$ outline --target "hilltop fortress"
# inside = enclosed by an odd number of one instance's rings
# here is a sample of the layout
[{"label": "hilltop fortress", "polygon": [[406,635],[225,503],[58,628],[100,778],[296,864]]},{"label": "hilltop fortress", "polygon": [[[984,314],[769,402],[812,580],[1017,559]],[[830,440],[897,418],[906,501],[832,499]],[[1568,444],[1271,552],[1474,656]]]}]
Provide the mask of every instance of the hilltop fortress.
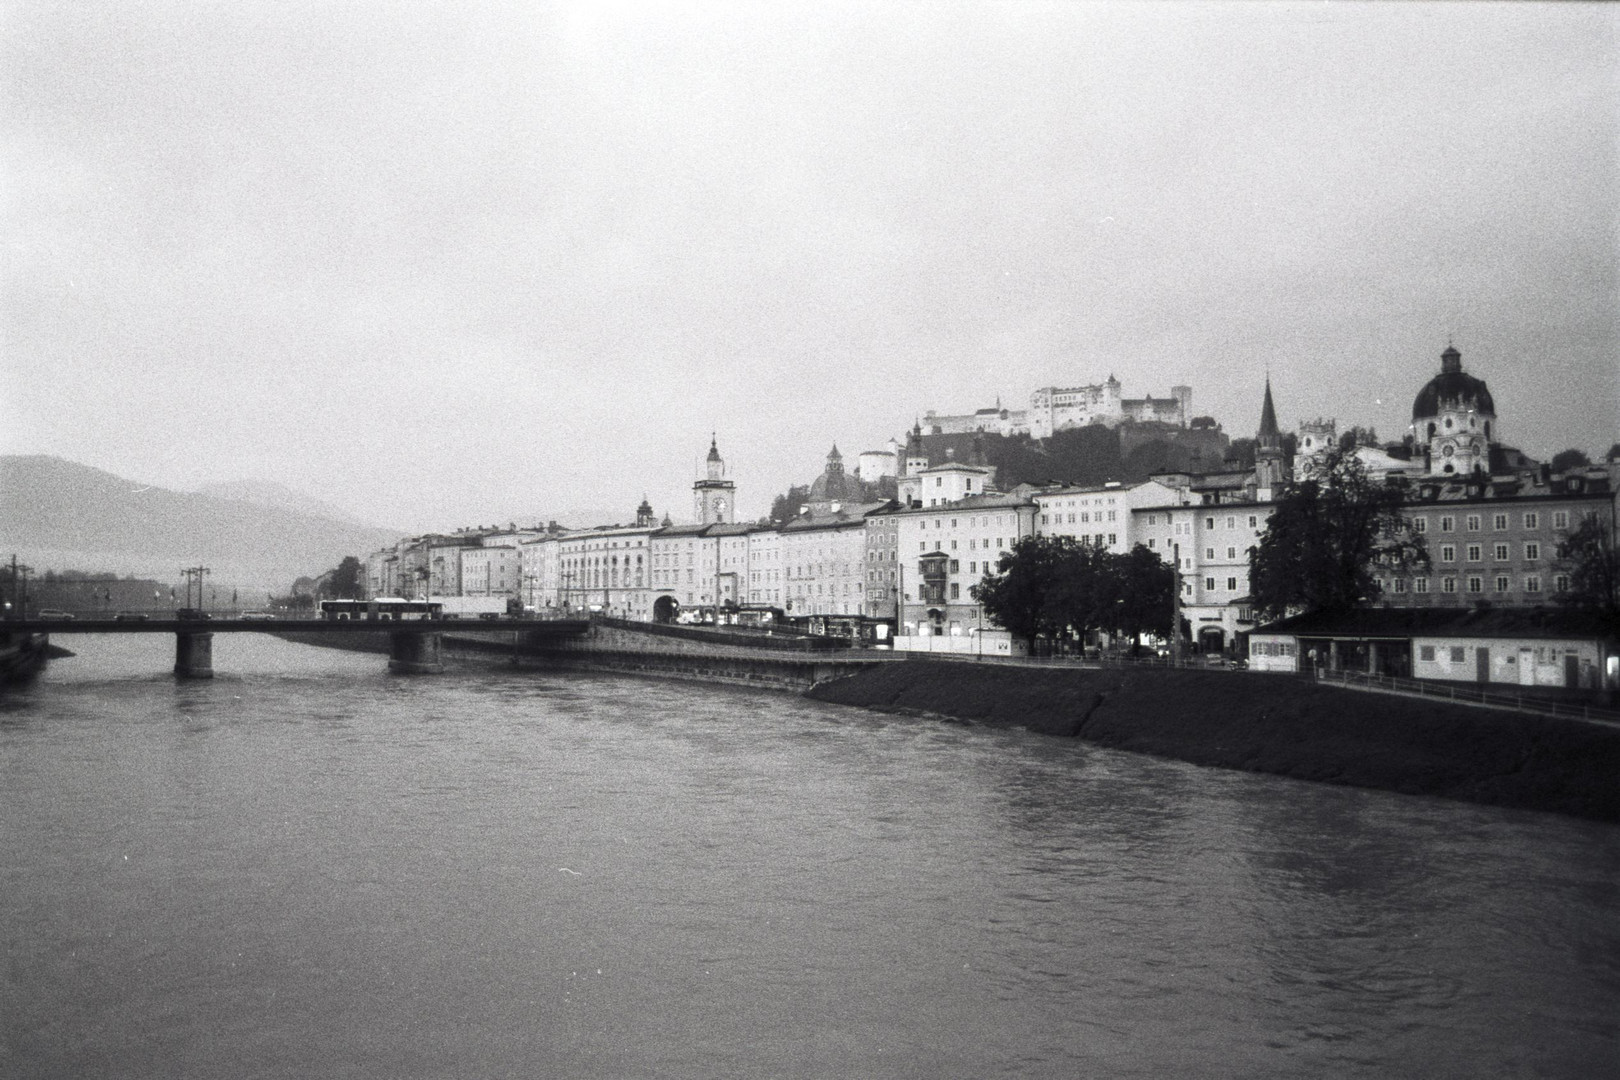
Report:
[{"label": "hilltop fortress", "polygon": [[1157,422],[1186,427],[1190,416],[1192,389],[1187,386],[1172,386],[1168,398],[1124,399],[1119,381],[1111,374],[1104,383],[1072,387],[1045,386],[1032,392],[1028,410],[1003,409],[998,399],[996,406],[961,415],[926,413],[922,423],[924,434],[994,433],[1006,436],[1027,434],[1035,438],[1048,438],[1058,430],[1095,424],[1113,427],[1125,421]]}]

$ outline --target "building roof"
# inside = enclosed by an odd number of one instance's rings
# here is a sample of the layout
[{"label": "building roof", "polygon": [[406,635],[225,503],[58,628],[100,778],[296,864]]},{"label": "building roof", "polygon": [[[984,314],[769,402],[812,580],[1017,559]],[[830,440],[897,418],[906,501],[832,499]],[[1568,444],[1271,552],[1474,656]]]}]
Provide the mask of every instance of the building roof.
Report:
[{"label": "building roof", "polygon": [[1412,415],[1414,420],[1437,416],[1444,406],[1468,408],[1483,414],[1495,415],[1494,402],[1485,382],[1462,371],[1460,352],[1449,346],[1442,356],[1442,371],[1426,383],[1414,400]]},{"label": "building roof", "polygon": [[1576,610],[1540,607],[1536,608],[1368,608],[1332,615],[1318,612],[1294,616],[1257,628],[1254,633],[1302,636],[1410,638],[1418,636],[1579,638],[1615,638],[1614,630],[1606,628],[1600,616]]}]

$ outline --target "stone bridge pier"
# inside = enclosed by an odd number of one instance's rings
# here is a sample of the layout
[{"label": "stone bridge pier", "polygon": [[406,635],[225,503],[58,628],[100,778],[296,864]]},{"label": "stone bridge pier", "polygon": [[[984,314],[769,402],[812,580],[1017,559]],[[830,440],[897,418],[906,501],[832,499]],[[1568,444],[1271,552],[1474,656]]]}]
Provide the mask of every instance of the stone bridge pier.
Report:
[{"label": "stone bridge pier", "polygon": [[176,657],[173,671],[178,678],[212,678],[214,674],[212,666],[212,633],[204,632],[182,631],[176,633]]},{"label": "stone bridge pier", "polygon": [[442,635],[437,632],[416,632],[396,631],[391,634],[389,671],[405,674],[438,674],[444,670],[442,659]]}]

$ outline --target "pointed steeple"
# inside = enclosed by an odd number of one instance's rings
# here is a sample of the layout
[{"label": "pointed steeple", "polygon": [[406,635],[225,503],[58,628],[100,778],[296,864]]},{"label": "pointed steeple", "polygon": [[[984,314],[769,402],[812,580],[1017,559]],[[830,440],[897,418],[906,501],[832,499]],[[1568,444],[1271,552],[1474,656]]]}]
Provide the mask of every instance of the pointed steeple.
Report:
[{"label": "pointed steeple", "polygon": [[1257,446],[1268,448],[1281,448],[1281,434],[1277,423],[1268,374],[1266,381],[1262,412],[1256,440]]}]

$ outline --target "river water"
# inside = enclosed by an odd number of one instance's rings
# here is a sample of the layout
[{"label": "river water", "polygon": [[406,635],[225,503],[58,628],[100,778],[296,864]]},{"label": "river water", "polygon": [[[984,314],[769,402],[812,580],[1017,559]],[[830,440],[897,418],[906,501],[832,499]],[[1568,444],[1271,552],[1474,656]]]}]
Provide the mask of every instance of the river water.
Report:
[{"label": "river water", "polygon": [[215,637],[216,680],[177,684],[166,635],[62,639],[81,654],[0,700],[0,1074],[9,1077],[1502,1077],[1614,1075],[1620,1059],[1620,829],[1547,815],[1209,770],[1021,733],[870,714],[765,691],[499,668],[391,678],[382,659],[235,634]]}]

